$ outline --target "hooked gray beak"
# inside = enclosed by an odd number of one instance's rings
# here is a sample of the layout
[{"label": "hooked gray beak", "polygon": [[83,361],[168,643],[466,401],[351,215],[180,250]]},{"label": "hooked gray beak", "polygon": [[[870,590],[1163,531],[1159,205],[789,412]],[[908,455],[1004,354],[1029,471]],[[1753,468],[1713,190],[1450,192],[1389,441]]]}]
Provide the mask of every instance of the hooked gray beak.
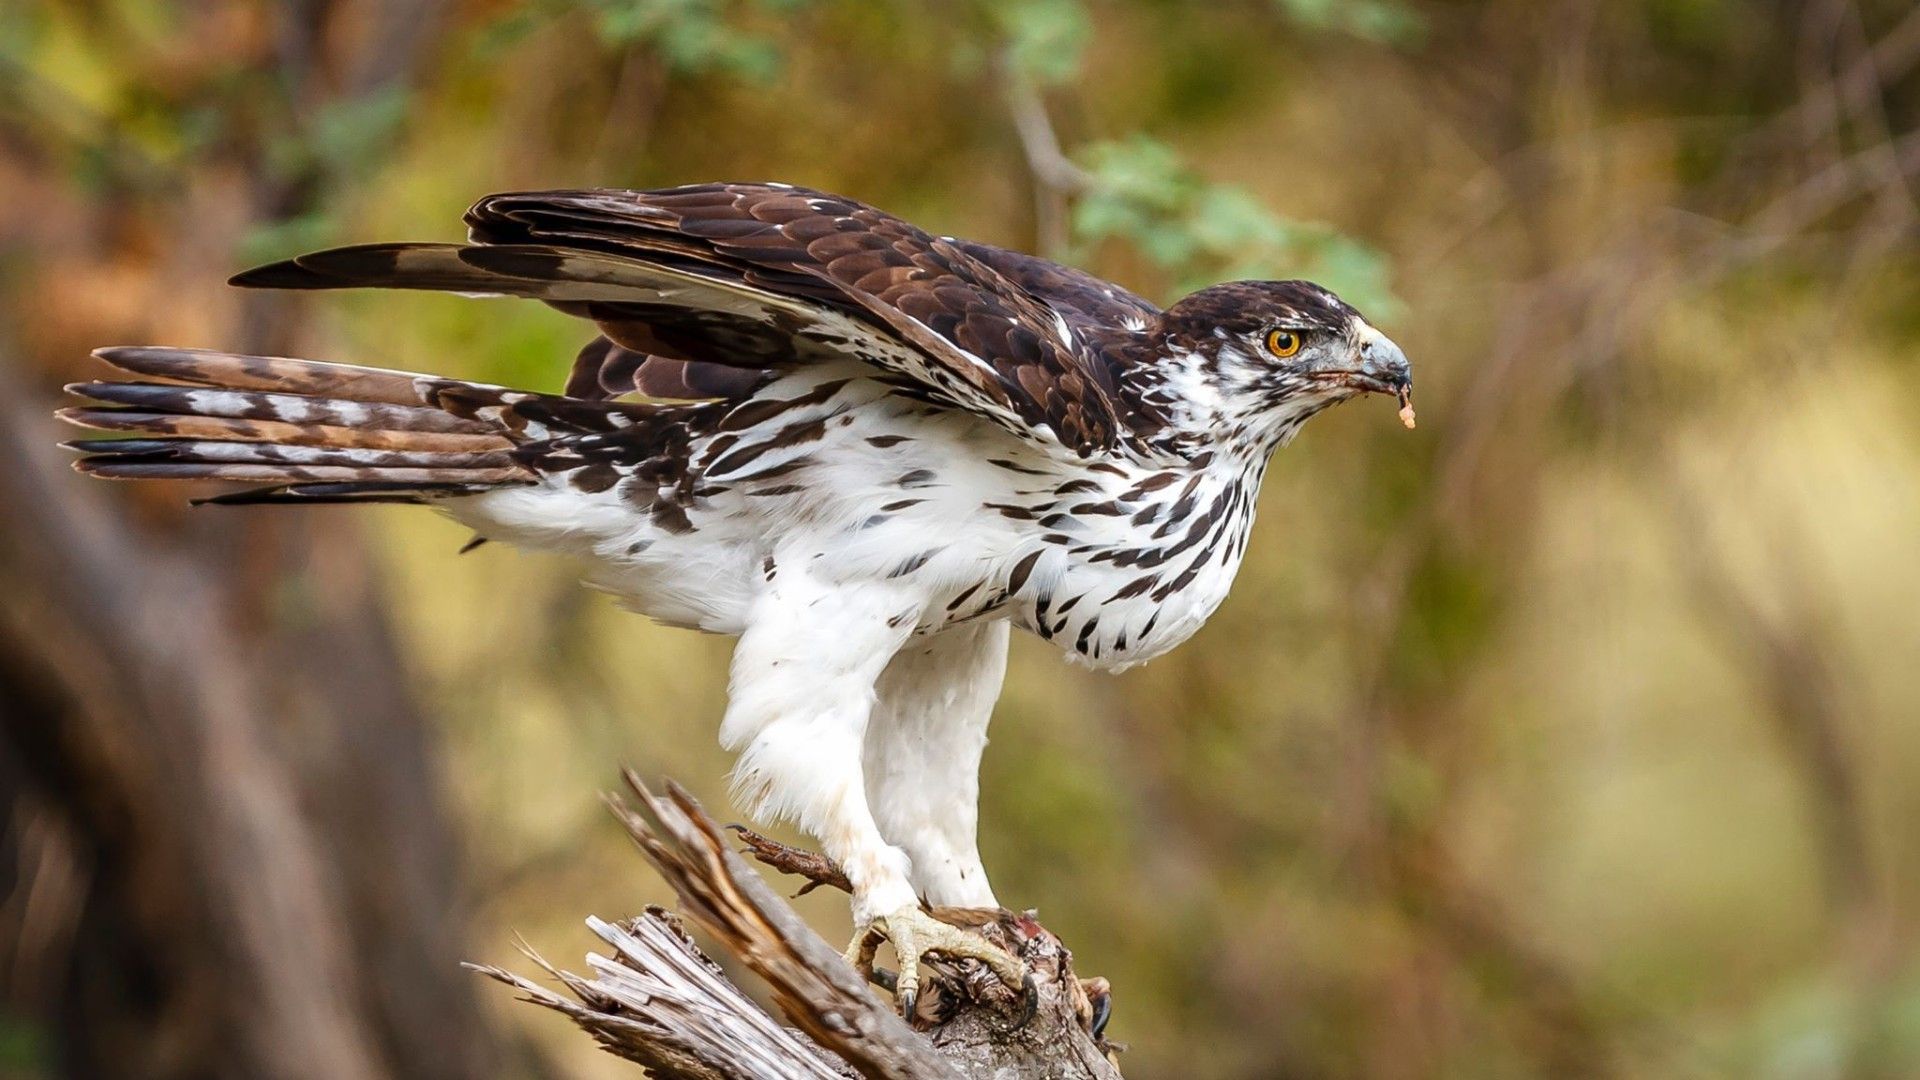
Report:
[{"label": "hooked gray beak", "polygon": [[1360,369],[1366,379],[1377,380],[1380,390],[1395,395],[1400,405],[1399,417],[1404,426],[1410,429],[1415,428],[1415,413],[1411,403],[1412,377],[1410,362],[1399,346],[1369,325],[1362,336]]},{"label": "hooked gray beak", "polygon": [[1411,388],[1412,376],[1410,363],[1400,347],[1384,335],[1369,327],[1360,352],[1361,371],[1367,376],[1384,384],[1388,391],[1396,393]]}]

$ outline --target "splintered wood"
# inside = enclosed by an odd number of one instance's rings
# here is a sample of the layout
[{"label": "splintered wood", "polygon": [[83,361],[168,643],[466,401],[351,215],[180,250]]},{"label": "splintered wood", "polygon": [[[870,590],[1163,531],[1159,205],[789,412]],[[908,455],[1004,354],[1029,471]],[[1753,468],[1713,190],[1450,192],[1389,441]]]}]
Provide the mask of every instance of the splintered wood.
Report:
[{"label": "splintered wood", "polygon": [[[961,1078],[1122,1080],[1111,1056],[1118,1050],[1100,1037],[1111,998],[1104,979],[1081,980],[1073,973],[1071,953],[1030,915],[997,910],[939,909],[935,917],[973,930],[1018,957],[1033,975],[1038,998],[1028,1003],[975,961],[929,961],[925,990],[910,1021],[895,1014],[888,996],[865,986],[837,950],[816,936],[724,839],[724,834],[691,797],[675,785],[656,795],[628,771],[629,795],[607,797],[613,813],[679,897],[680,915],[652,907],[642,917],[620,925],[590,918],[587,925],[613,952],[588,955],[591,978],[561,971],[527,950],[528,957],[569,993],[561,993],[499,968],[468,965],[520,991],[524,999],[567,1015],[606,1049],[664,1080],[747,1080],[751,1078]],[[844,887],[844,877],[830,860],[742,831],[752,855],[821,886]],[[704,954],[680,925],[682,916],[765,982],[771,999],[794,1029],[769,1015]]]}]

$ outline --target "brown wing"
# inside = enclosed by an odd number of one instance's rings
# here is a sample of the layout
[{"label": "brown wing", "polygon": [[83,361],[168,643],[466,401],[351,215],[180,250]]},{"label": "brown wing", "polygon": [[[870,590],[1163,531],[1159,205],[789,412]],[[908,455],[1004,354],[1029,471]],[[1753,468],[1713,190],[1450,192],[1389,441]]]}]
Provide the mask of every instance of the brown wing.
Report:
[{"label": "brown wing", "polygon": [[[720,184],[652,191],[557,191],[489,196],[468,211],[473,244],[375,244],[316,253],[237,275],[235,285],[284,288],[393,287],[534,297],[598,322],[611,345],[648,359],[598,351],[574,373],[579,386],[613,390],[627,364],[643,382],[657,372],[666,383],[711,384],[720,366],[757,372],[828,357],[854,357],[882,369],[928,399],[984,415],[1012,431],[1088,454],[1110,447],[1123,433],[1115,373],[1087,334],[1076,333],[1075,322],[1093,328],[1084,311],[1054,309],[1032,272],[1007,272],[954,239],[936,238],[890,215],[839,196],[775,185]],[[601,373],[608,360],[617,376],[609,383]]]},{"label": "brown wing", "polygon": [[[1022,266],[1000,249],[934,236],[879,210],[840,196],[777,185],[714,184],[657,191],[570,191],[496,195],[482,200],[467,214],[474,240],[481,243],[574,245],[676,267],[741,286],[811,301],[886,332],[920,354],[902,372],[953,404],[1002,416],[1009,412],[1026,426],[1045,430],[1082,454],[1106,448],[1119,436],[1115,375],[1080,328],[1096,323],[1092,309],[1057,310],[1047,289],[1052,282],[1068,286],[1071,304],[1097,293],[1097,279],[1039,260]],[[669,326],[658,312],[636,312],[637,319],[659,335]],[[1128,312],[1152,306],[1115,288]],[[892,356],[866,357],[883,367],[902,368]]]}]

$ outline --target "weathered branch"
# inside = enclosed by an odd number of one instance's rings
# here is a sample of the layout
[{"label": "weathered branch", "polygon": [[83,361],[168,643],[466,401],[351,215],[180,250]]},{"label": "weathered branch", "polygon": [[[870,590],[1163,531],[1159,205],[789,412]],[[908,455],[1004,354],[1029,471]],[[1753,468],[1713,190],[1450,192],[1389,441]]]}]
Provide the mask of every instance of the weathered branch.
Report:
[{"label": "weathered branch", "polygon": [[612,957],[588,954],[592,980],[559,970],[530,949],[523,949],[531,960],[577,997],[577,1001],[498,967],[471,965],[474,970],[521,990],[527,1000],[566,1014],[616,1056],[639,1062],[657,1077],[727,1080],[750,1077],[838,1080],[855,1074],[836,1067],[817,1047],[774,1021],[701,952],[672,913],[652,906],[642,917],[618,926],[590,917],[587,926],[616,951]]},{"label": "weathered branch", "polygon": [[[1038,997],[1030,1015],[1022,998],[973,961],[934,961],[911,1022],[904,1020],[727,845],[723,831],[676,785],[657,795],[628,772],[632,798],[609,796],[608,805],[651,863],[676,891],[683,914],[766,983],[775,1006],[800,1030],[790,1031],[764,1012],[693,944],[673,915],[657,908],[624,925],[589,919],[588,926],[613,948],[613,956],[589,955],[590,978],[559,971],[529,951],[530,958],[571,993],[571,998],[496,967],[475,969],[517,988],[528,1000],[568,1015],[610,1051],[670,1080],[730,1080],[765,1077],[968,1078],[976,1077],[1120,1080],[1108,1045],[1096,1035],[1096,1015],[1104,1015],[1105,982],[1074,977],[1070,953],[1030,916],[997,910],[941,909],[938,916],[973,929],[1021,958],[1033,974]],[[740,829],[754,857],[819,884],[844,885],[844,876],[830,860]]]}]

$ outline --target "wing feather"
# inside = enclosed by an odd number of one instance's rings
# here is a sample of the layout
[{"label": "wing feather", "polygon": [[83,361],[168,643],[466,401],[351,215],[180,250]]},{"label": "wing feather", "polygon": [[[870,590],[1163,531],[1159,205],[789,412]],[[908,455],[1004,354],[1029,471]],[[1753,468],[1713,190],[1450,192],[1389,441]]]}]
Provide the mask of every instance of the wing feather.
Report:
[{"label": "wing feather", "polygon": [[980,414],[1025,437],[1090,455],[1125,437],[1133,412],[1122,402],[1115,365],[1100,348],[1111,321],[1154,313],[1145,301],[1065,267],[983,245],[935,237],[893,216],[841,196],[779,185],[715,184],[652,191],[592,190],[510,193],[486,197],[467,212],[472,243],[366,245],[320,252],[240,274],[237,285],[311,289],[376,286],[532,297],[598,322],[609,344],[577,363],[569,392],[621,392],[650,383],[690,390],[707,384],[730,394],[752,384],[748,376],[716,377],[723,366],[749,373],[830,357],[855,358],[910,381],[927,399]]}]

